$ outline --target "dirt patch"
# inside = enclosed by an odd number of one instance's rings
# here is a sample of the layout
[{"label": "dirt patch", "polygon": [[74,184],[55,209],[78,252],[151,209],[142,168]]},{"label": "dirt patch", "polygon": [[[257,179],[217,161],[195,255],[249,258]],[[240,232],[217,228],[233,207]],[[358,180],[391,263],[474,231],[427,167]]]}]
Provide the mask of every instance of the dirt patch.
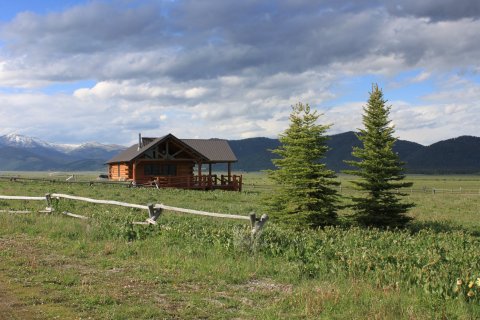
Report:
[{"label": "dirt patch", "polygon": [[280,292],[291,293],[293,289],[293,286],[291,285],[277,283],[269,279],[257,279],[249,281],[246,285],[241,285],[242,288],[247,290],[250,291],[260,291],[269,292],[273,291],[276,292]]},{"label": "dirt patch", "polygon": [[16,235],[10,238],[0,238],[0,250],[7,259],[0,262],[0,320],[13,319],[20,319],[24,320],[37,319],[76,319],[75,313],[69,308],[59,304],[53,303],[44,303],[45,291],[41,283],[33,283],[22,276],[26,269],[33,272],[44,265],[48,266],[50,254],[45,256],[42,251],[34,247],[36,241],[23,235]]},{"label": "dirt patch", "polygon": [[19,300],[12,291],[10,287],[7,285],[8,283],[7,279],[0,273],[0,320],[15,319],[23,319],[27,320],[32,319],[36,319],[29,307]]}]

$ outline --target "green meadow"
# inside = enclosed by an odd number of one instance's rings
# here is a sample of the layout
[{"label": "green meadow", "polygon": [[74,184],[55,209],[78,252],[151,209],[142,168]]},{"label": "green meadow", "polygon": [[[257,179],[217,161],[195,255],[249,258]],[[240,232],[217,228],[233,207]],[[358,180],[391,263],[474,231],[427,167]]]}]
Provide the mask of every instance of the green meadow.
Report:
[{"label": "green meadow", "polygon": [[[381,230],[357,228],[349,219],[350,212],[345,209],[340,212],[341,225],[324,229],[294,232],[268,221],[261,235],[252,240],[248,222],[168,212],[163,213],[157,226],[132,225],[132,221],[144,221],[147,217],[146,211],[67,200],[54,201],[55,212],[48,214],[35,212],[46,208],[44,201],[0,200],[0,246],[0,319],[480,319],[480,176],[417,176],[407,177],[415,183],[411,189],[401,190],[417,205],[409,212],[416,219],[406,230]],[[263,174],[245,174],[243,192],[202,191],[144,188],[128,188],[124,185],[87,183],[96,178],[94,173],[76,175],[76,183],[66,183],[64,176],[38,174],[34,178],[46,178],[50,181],[0,179],[0,195],[42,196],[48,193],[60,193],[141,204],[153,203],[214,212],[248,215],[252,211],[263,215],[262,199],[276,190]],[[356,192],[349,182],[352,177],[340,176],[343,201]],[[76,219],[60,214],[65,211],[88,216],[88,220]],[[8,213],[9,210],[29,210],[33,213]]]}]

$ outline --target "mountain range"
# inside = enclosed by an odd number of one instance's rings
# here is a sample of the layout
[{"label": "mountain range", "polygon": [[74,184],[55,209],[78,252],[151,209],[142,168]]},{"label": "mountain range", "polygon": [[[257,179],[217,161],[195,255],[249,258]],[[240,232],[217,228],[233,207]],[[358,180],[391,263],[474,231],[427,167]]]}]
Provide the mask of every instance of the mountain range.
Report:
[{"label": "mountain range", "polygon": [[[77,145],[66,145],[49,143],[38,139],[16,134],[0,135],[0,170],[7,171],[106,171],[105,162],[126,148],[126,146],[93,142]],[[462,136],[461,137],[445,140],[426,146],[413,142],[402,140],[396,142],[394,149],[399,155],[401,160],[406,162],[405,168],[408,173],[441,174],[480,174],[480,137]],[[250,138],[239,140],[230,140],[229,144],[239,160],[233,168],[237,171],[257,171],[274,168],[271,160],[274,155],[269,151],[281,145],[277,139],[263,138]],[[330,136],[328,143],[330,149],[327,154],[326,163],[329,168],[338,172],[349,168],[342,160],[352,160],[351,152],[353,146],[360,146],[360,142],[353,131]]]},{"label": "mountain range", "polygon": [[49,170],[66,171],[105,171],[104,162],[126,148],[125,146],[91,142],[78,145],[71,145],[53,144],[34,138],[16,134],[9,134],[0,137],[0,170],[9,171],[45,171]]}]

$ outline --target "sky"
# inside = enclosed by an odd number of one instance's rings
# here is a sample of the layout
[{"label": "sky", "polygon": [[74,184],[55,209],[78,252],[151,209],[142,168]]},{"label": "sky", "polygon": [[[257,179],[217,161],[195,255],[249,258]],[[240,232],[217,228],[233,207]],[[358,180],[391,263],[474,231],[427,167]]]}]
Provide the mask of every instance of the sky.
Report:
[{"label": "sky", "polygon": [[127,145],[136,141],[139,133],[145,136],[160,136],[171,133],[180,138],[211,138],[240,139],[252,137],[276,137],[288,127],[291,106],[299,102],[307,103],[321,114],[319,124],[332,124],[329,135],[362,128],[362,113],[373,84],[378,84],[391,107],[390,115],[397,137],[426,145],[462,135],[480,136],[480,0],[319,0],[236,1],[224,0],[94,0],[90,1],[70,0],[0,0],[0,135],[15,133],[39,138],[48,142],[73,144],[89,141]]}]

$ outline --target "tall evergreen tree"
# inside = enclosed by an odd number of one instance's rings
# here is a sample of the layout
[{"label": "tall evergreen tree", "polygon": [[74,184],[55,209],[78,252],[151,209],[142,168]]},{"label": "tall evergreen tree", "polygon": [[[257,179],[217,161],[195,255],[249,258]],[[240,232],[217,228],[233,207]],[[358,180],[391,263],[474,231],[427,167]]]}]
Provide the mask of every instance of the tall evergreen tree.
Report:
[{"label": "tall evergreen tree", "polygon": [[364,147],[354,147],[352,155],[361,160],[357,161],[346,161],[346,163],[358,168],[358,170],[344,170],[345,173],[352,174],[360,177],[359,180],[352,181],[359,189],[365,192],[362,196],[354,197],[352,207],[355,212],[354,216],[359,223],[363,225],[379,227],[403,227],[412,219],[405,213],[415,204],[402,202],[401,197],[406,195],[399,192],[399,188],[410,187],[412,183],[402,181],[405,177],[403,170],[403,164],[399,159],[399,155],[392,150],[397,139],[393,137],[394,129],[389,118],[391,106],[387,106],[382,92],[375,83],[372,88],[368,102],[364,108],[363,121],[364,129],[360,129],[357,135]]},{"label": "tall evergreen tree", "polygon": [[281,144],[277,149],[271,151],[280,157],[271,161],[278,169],[269,171],[269,177],[275,181],[278,187],[267,203],[269,205],[272,216],[282,222],[295,225],[297,228],[322,226],[334,224],[337,217],[336,213],[338,193],[333,187],[339,184],[334,178],[336,178],[334,171],[328,170],[325,164],[321,162],[328,150],[326,132],[331,125],[316,124],[320,115],[315,111],[311,111],[310,106],[306,104],[298,103],[292,109],[290,116],[290,127],[278,136]]}]

